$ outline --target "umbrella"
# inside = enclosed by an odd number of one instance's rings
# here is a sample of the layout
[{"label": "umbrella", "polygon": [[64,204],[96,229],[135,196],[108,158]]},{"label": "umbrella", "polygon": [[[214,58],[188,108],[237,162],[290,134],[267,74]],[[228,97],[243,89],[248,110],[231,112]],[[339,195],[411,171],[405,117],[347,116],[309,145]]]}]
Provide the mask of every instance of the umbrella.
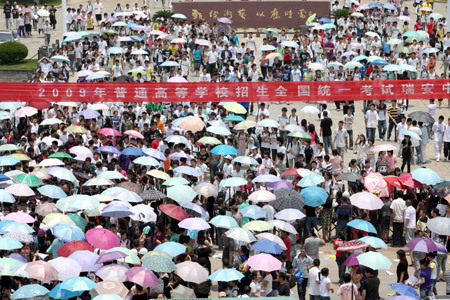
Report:
[{"label": "umbrella", "polygon": [[449,194],[450,194],[450,181],[444,181],[438,183],[432,187],[431,191],[434,195],[445,196]]},{"label": "umbrella", "polygon": [[187,116],[180,121],[179,127],[183,129],[185,131],[190,131],[194,133],[200,131],[205,127],[205,123],[199,117],[193,116]]},{"label": "umbrella", "polygon": [[1,273],[0,271],[0,276],[13,276],[15,272],[15,270],[22,266],[23,266],[23,262],[21,262],[18,260],[10,258],[2,257],[4,258],[0,258],[0,267]]},{"label": "umbrella", "polygon": [[228,178],[222,181],[221,180],[220,186],[223,187],[237,187],[248,184],[247,183],[247,180],[241,177],[230,177],[232,178]]},{"label": "umbrella", "polygon": [[273,220],[269,221],[269,223],[274,225],[277,228],[282,231],[284,231],[294,235],[298,234],[297,230],[289,223],[281,220]]},{"label": "umbrella", "polygon": [[405,130],[402,128],[401,127],[400,132],[404,135],[406,135],[412,137],[410,138],[414,138],[418,140],[422,140],[420,136],[416,133],[411,131]]},{"label": "umbrella", "polygon": [[285,220],[285,221],[289,222],[302,219],[303,218],[307,216],[304,213],[297,209],[293,209],[289,208],[288,209],[284,209],[276,213],[274,216],[277,219]]},{"label": "umbrella", "polygon": [[64,257],[58,257],[47,262],[51,265],[51,266],[57,270],[58,270],[57,279],[57,280],[62,281],[63,281],[69,278],[79,276],[80,273],[82,269],[82,266],[76,261],[72,259]]},{"label": "umbrella", "polygon": [[305,205],[311,206],[312,207],[316,207],[325,204],[328,197],[328,195],[323,188],[318,187],[314,186],[311,186],[304,189],[302,189],[301,194],[305,199]]},{"label": "umbrella", "polygon": [[1,156],[0,159],[0,166],[13,166],[21,162],[20,161],[18,158],[17,158],[13,156],[7,155],[9,156]]},{"label": "umbrella", "polygon": [[198,143],[213,145],[217,145],[222,144],[222,142],[216,138],[214,137],[205,136],[198,140]]},{"label": "umbrella", "polygon": [[298,175],[297,170],[298,169],[292,168],[286,170],[281,173],[280,177],[291,177],[296,176]]},{"label": "umbrella", "polygon": [[141,185],[131,182],[123,182],[119,184],[119,187],[121,187],[137,194],[141,194],[142,193],[142,189]]},{"label": "umbrella", "polygon": [[167,159],[164,154],[156,149],[150,148],[149,149],[145,149],[144,151],[146,154],[159,160],[166,161],[167,161]]},{"label": "umbrella", "polygon": [[286,188],[282,188],[274,191],[274,193],[276,196],[276,200],[269,203],[277,210],[281,210],[286,209],[288,208],[293,209],[303,210],[304,204],[305,204],[305,200],[302,195],[298,192],[292,189]]},{"label": "umbrella", "polygon": [[134,137],[138,139],[144,139],[144,136],[140,133],[138,131],[132,130],[128,130],[123,133],[126,135],[130,135],[128,136]]},{"label": "umbrella", "polygon": [[[3,152],[16,151],[20,150],[20,147],[16,146],[18,145],[10,144],[5,144],[0,146],[0,152]],[[13,116],[9,117],[12,118],[12,117]]]},{"label": "umbrella", "polygon": [[122,136],[122,134],[118,131],[114,129],[110,128],[103,128],[99,130],[98,129],[98,133],[109,136]]},{"label": "umbrella", "polygon": [[101,214],[103,216],[113,217],[118,218],[127,217],[133,214],[130,209],[130,208],[125,205],[116,203],[117,204],[111,204],[102,209]]},{"label": "umbrella", "polygon": [[261,219],[266,217],[266,211],[262,208],[258,206],[254,205],[250,205],[240,209],[240,213],[241,213],[243,217],[245,217],[253,219]]},{"label": "umbrella", "polygon": [[181,228],[183,228],[191,230],[206,230],[212,227],[204,220],[200,218],[187,218],[183,220],[177,225]]},{"label": "umbrella", "polygon": [[162,251],[168,253],[170,256],[175,257],[181,254],[186,252],[186,246],[176,242],[167,242],[160,244],[153,249],[156,251]]},{"label": "umbrella", "polygon": [[164,67],[179,67],[179,63],[178,63],[175,61],[166,61],[159,66]]},{"label": "umbrella", "polygon": [[234,127],[235,130],[246,130],[250,128],[252,128],[256,126],[256,122],[252,120],[246,120],[242,122],[241,122],[235,126]]},{"label": "umbrella", "polygon": [[444,217],[437,217],[429,220],[426,224],[429,229],[433,232],[439,235],[450,235],[450,218]]},{"label": "umbrella", "polygon": [[[128,267],[124,265],[113,264],[109,264],[102,267],[95,272],[95,274],[103,280],[110,280],[119,282],[123,282],[127,280],[127,276],[125,274],[129,269]],[[138,260],[140,263],[139,259]]]},{"label": "umbrella", "polygon": [[264,231],[269,231],[273,229],[273,225],[265,221],[257,220],[255,221],[251,221],[242,226],[242,228],[247,229],[251,231],[263,232]]},{"label": "umbrella", "polygon": [[253,250],[256,250],[265,253],[273,254],[277,255],[282,253],[283,251],[280,246],[276,243],[268,240],[262,240],[255,243],[251,246]]},{"label": "umbrella", "polygon": [[113,251],[111,252],[106,252],[99,256],[99,257],[95,263],[97,264],[101,264],[107,262],[111,262],[120,258],[123,258],[128,256],[128,255],[122,252],[118,251]]},{"label": "umbrella", "polygon": [[134,147],[129,147],[125,149],[121,152],[122,155],[133,156],[144,156],[145,154],[140,148]]},{"label": "umbrella", "polygon": [[266,190],[261,190],[253,192],[249,195],[248,200],[255,202],[270,202],[276,200],[276,195]]},{"label": "umbrella", "polygon": [[136,205],[131,208],[131,212],[134,214],[129,217],[133,220],[142,222],[146,223],[151,222],[156,222],[157,218],[157,216],[153,209],[153,208],[148,205],[143,204],[139,204],[137,205]]},{"label": "umbrella", "polygon": [[281,127],[279,123],[274,120],[268,119],[263,119],[262,121],[258,122],[258,124],[257,125],[262,127],[277,128]]},{"label": "umbrella", "polygon": [[100,177],[97,177],[90,179],[83,184],[83,186],[102,186],[115,185],[113,184],[115,183],[108,179]]},{"label": "umbrella", "polygon": [[131,264],[139,264],[140,262],[140,260],[136,253],[135,253],[130,249],[122,247],[116,247],[105,251],[106,253],[115,251],[119,251],[124,253],[128,255],[128,256],[122,259],[118,259],[118,261],[125,262]]},{"label": "umbrella", "polygon": [[83,111],[78,114],[78,117],[82,116],[86,119],[96,119],[101,114],[97,111],[88,109]]},{"label": "umbrella", "polygon": [[101,172],[98,176],[98,178],[103,178],[111,180],[120,180],[125,179],[125,176],[120,173],[116,171],[103,171],[105,172]]},{"label": "umbrella", "polygon": [[75,224],[70,217],[70,216],[62,214],[58,212],[59,213],[50,213],[46,215],[43,221],[47,226],[52,227],[58,224],[62,223],[66,223]]},{"label": "umbrella", "polygon": [[186,16],[184,14],[176,13],[172,15],[171,18],[173,18],[186,19]]},{"label": "umbrella", "polygon": [[50,264],[49,263],[45,261],[40,260],[38,261],[34,261],[26,264],[25,269],[25,270],[30,278],[38,280],[42,282],[47,283],[53,280],[57,280],[58,271]]},{"label": "umbrella", "polygon": [[119,296],[115,294],[101,294],[103,295],[99,295],[93,298],[93,300],[123,300],[124,298]]},{"label": "umbrella", "polygon": [[8,220],[21,223],[34,223],[35,219],[28,214],[21,211],[17,212],[11,213],[2,218],[2,220]]},{"label": "umbrella", "polygon": [[121,154],[121,153],[116,147],[110,146],[103,146],[99,148],[98,147],[98,151],[107,153],[116,154]]},{"label": "umbrella", "polygon": [[411,113],[407,116],[410,118],[417,121],[417,122],[421,122],[425,123],[432,124],[434,123],[434,119],[428,112],[424,111],[416,111]]},{"label": "umbrella", "polygon": [[192,167],[185,166],[181,166],[174,169],[174,172],[182,174],[190,175],[191,176],[200,177],[202,174],[196,169]]},{"label": "umbrella", "polygon": [[306,106],[301,109],[301,112],[307,114],[311,114],[315,115],[320,113],[320,112],[316,107],[310,106]]},{"label": "umbrella", "polygon": [[414,289],[414,288],[409,285],[402,283],[392,283],[394,284],[389,284],[389,285],[393,291],[394,290],[397,293],[403,296],[406,296],[411,297],[415,299],[420,299],[419,295]]},{"label": "umbrella", "polygon": [[228,121],[239,122],[244,121],[244,118],[238,115],[229,115],[222,120],[224,121]]},{"label": "umbrella", "polygon": [[74,292],[62,289],[62,283],[61,283],[57,285],[47,294],[51,297],[55,299],[67,299],[80,296],[83,292],[84,291],[76,291]]},{"label": "umbrella", "polygon": [[337,180],[353,182],[355,182],[359,179],[361,179],[362,178],[358,175],[354,173],[350,172],[345,172],[347,173],[341,173],[337,178]]},{"label": "umbrella", "polygon": [[179,286],[172,290],[171,289],[170,294],[172,299],[191,299],[196,298],[195,292],[193,290],[182,285],[177,285]]},{"label": "umbrella", "polygon": [[250,257],[248,260],[247,265],[251,267],[256,270],[261,271],[270,272],[281,269],[282,262],[275,258],[271,255],[263,253],[262,253]]},{"label": "umbrella", "polygon": [[54,158],[49,158],[42,161],[37,165],[40,167],[44,167],[42,168],[57,166],[64,166],[65,164],[61,160]]},{"label": "umbrella", "polygon": [[229,18],[223,17],[219,18],[218,17],[217,21],[224,24],[232,24],[232,22]]},{"label": "umbrella", "polygon": [[197,195],[197,194],[190,186],[184,185],[180,185],[176,186],[172,186],[167,189],[167,197],[172,199],[178,202],[178,203],[185,202],[192,202],[192,201]]},{"label": "umbrella", "polygon": [[167,198],[167,196],[161,192],[157,190],[145,190],[147,191],[143,191],[140,195],[143,200],[150,201]]},{"label": "umbrella", "polygon": [[257,183],[259,182],[263,183],[274,182],[280,181],[282,180],[278,177],[274,175],[270,174],[266,174],[264,175],[260,175],[256,177],[252,180],[253,183]]},{"label": "umbrella", "polygon": [[123,201],[131,203],[135,203],[142,202],[142,198],[135,192],[126,189],[122,187],[111,187],[113,188],[109,188],[103,192],[102,191],[102,195],[109,196],[114,199]]},{"label": "umbrella", "polygon": [[85,250],[93,252],[94,248],[86,242],[82,241],[72,241],[65,244],[59,248],[57,252],[58,256],[63,257],[68,257],[73,253],[77,251]]},{"label": "umbrella", "polygon": [[201,266],[199,263],[190,261],[186,261],[176,265],[176,268],[175,273],[185,281],[199,284],[208,280],[208,270]]},{"label": "umbrella", "polygon": [[71,292],[87,291],[92,289],[96,287],[97,285],[96,283],[86,277],[73,277],[66,280],[61,283],[61,289],[64,290]]},{"label": "umbrella", "polygon": [[0,237],[0,250],[4,250],[11,251],[9,250],[19,249],[23,247],[23,244],[18,241],[18,240],[8,237]]},{"label": "umbrella", "polygon": [[412,240],[405,245],[407,247],[413,251],[422,252],[426,253],[433,252],[438,250],[436,245],[435,245],[431,239],[420,237],[419,237]]},{"label": "umbrella", "polygon": [[392,262],[385,256],[380,253],[371,251],[362,254],[357,257],[357,259],[361,265],[363,265],[370,268],[374,270],[386,269],[390,269]]},{"label": "umbrella", "polygon": [[361,254],[359,253],[355,253],[357,254],[353,254],[348,257],[347,258],[343,263],[343,265],[348,267],[353,266],[359,265],[359,261],[357,260],[357,256]]},{"label": "umbrella", "polygon": [[390,151],[395,151],[396,149],[396,147],[390,144],[384,144],[376,146],[375,146],[373,150],[371,150],[375,152]]},{"label": "umbrella", "polygon": [[365,192],[358,192],[360,193],[353,194],[350,198],[351,204],[358,207],[362,209],[373,210],[381,209],[384,205],[380,198],[379,198],[375,195],[371,193]]},{"label": "umbrella", "polygon": [[208,182],[204,182],[194,186],[194,191],[198,194],[203,196],[206,198],[213,197],[218,195],[218,188],[214,185]]},{"label": "umbrella", "polygon": [[366,236],[360,239],[359,240],[364,242],[370,246],[374,248],[378,248],[387,249],[388,247],[386,243],[381,239],[377,237],[370,236]]},{"label": "umbrella", "polygon": [[159,280],[151,270],[148,270],[142,267],[134,267],[130,269],[124,274],[127,276],[127,281],[130,281],[135,283],[143,287],[155,287],[159,284]]},{"label": "umbrella", "polygon": [[244,228],[234,227],[225,232],[225,235],[229,238],[231,238],[238,241],[242,241],[248,243],[250,243],[256,241],[256,239],[252,233],[248,230]]},{"label": "umbrella", "polygon": [[353,251],[361,249],[367,248],[369,245],[362,241],[358,240],[352,240],[350,241],[344,242],[342,245],[337,248],[337,251]]},{"label": "umbrella", "polygon": [[172,260],[164,256],[158,255],[147,255],[151,253],[149,251],[142,259],[142,265],[146,268],[155,272],[165,272],[169,273],[174,271],[177,267],[175,265],[172,261]]},{"label": "umbrella", "polygon": [[218,125],[214,125],[206,128],[206,131],[217,135],[222,135],[227,136],[231,135],[231,132],[226,128],[222,126]]},{"label": "umbrella", "polygon": [[229,216],[221,215],[217,215],[219,216],[216,216],[209,221],[209,223],[213,224],[215,227],[222,228],[230,229],[232,228],[239,227],[235,219]]},{"label": "umbrella", "polygon": [[221,155],[234,155],[238,153],[238,150],[233,147],[229,145],[217,145],[219,146],[215,146],[211,151],[212,154]]},{"label": "umbrella", "polygon": [[43,296],[45,296],[49,291],[48,289],[38,284],[29,284],[21,287],[14,292],[11,296],[11,298],[15,300],[18,299],[25,299]]},{"label": "umbrella", "polygon": [[244,276],[242,273],[234,269],[221,269],[217,271],[216,271],[209,276],[208,278],[212,281],[225,282],[236,281],[241,280]]},{"label": "umbrella", "polygon": [[99,257],[99,255],[87,250],[79,250],[74,252],[67,258],[77,261],[82,267],[81,273],[82,272],[93,272],[97,271],[101,266],[102,268],[102,264],[100,264],[96,263]]},{"label": "umbrella", "polygon": [[[403,186],[414,188],[422,188],[423,186],[421,183],[416,180],[413,179],[411,173],[404,173],[399,176],[398,175],[398,179]],[[403,187],[401,188],[405,189],[407,188]]]},{"label": "umbrella", "polygon": [[122,282],[119,282],[110,280],[106,280],[101,282],[100,283],[99,281],[98,286],[95,287],[91,293],[91,294],[95,295],[99,295],[94,298],[94,299],[98,299],[100,297],[104,297],[100,299],[102,299],[107,300],[109,299],[112,300],[117,298],[111,298],[107,297],[107,295],[112,295],[120,299],[125,299],[129,291]]},{"label": "umbrella", "polygon": [[244,106],[243,107],[240,103],[234,102],[227,102],[222,106],[228,111],[230,111],[237,114],[246,114],[247,112],[247,111]]},{"label": "umbrella", "polygon": [[182,207],[193,211],[197,213],[202,216],[206,216],[207,214],[205,210],[199,205],[194,203],[188,202],[183,202],[179,205]]},{"label": "umbrella", "polygon": [[52,231],[53,235],[57,237],[60,240],[64,242],[77,241],[81,241],[85,240],[85,235],[83,231],[78,226],[70,224],[71,223],[60,223],[52,227]]},{"label": "umbrella", "polygon": [[21,232],[8,232],[2,236],[5,237],[3,238],[8,237],[14,239],[22,243],[33,243],[35,242],[33,236],[27,233]]},{"label": "umbrella", "polygon": [[436,172],[432,170],[427,168],[422,167],[417,169],[412,172],[411,173],[413,179],[418,181],[423,184],[430,185],[434,185],[440,182],[441,180],[439,176]]},{"label": "umbrella", "polygon": [[7,233],[12,232],[18,232],[28,234],[30,234],[34,232],[34,229],[27,224],[25,223],[11,222],[2,227],[2,230]]},{"label": "umbrella", "polygon": [[71,171],[65,168],[59,167],[55,167],[47,169],[47,173],[59,179],[73,182],[77,182],[78,181]]},{"label": "umbrella", "polygon": [[14,197],[8,192],[4,190],[0,190],[0,202],[5,203],[14,203],[15,201]]},{"label": "umbrella", "polygon": [[286,180],[283,180],[281,181],[269,183],[268,182],[267,187],[274,190],[285,189],[291,189],[294,187],[292,183]]},{"label": "umbrella", "polygon": [[189,215],[179,206],[172,204],[164,204],[159,206],[159,209],[164,213],[170,217],[175,219],[181,221],[187,218],[189,218]]},{"label": "umbrella", "polygon": [[363,220],[357,219],[355,220],[353,220],[348,223],[347,222],[347,226],[355,228],[362,231],[374,233],[376,234],[377,232],[374,226],[369,222]]},{"label": "umbrella", "polygon": [[317,186],[318,185],[324,182],[325,180],[323,176],[315,174],[311,174],[311,175],[306,176],[301,179],[298,184],[298,186],[305,187]]}]

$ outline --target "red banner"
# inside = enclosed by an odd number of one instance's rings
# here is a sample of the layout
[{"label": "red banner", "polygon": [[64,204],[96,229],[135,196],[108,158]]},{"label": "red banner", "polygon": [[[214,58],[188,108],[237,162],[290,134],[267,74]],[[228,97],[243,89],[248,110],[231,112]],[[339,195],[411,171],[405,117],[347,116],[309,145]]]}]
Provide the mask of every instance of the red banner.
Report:
[{"label": "red banner", "polygon": [[62,101],[85,102],[216,102],[228,101],[251,102],[286,101],[323,101],[376,100],[413,99],[433,99],[450,98],[450,80],[438,79],[439,80],[387,81],[347,81],[281,82],[261,82],[253,83],[249,82],[225,83],[0,83],[0,101],[55,102]]}]

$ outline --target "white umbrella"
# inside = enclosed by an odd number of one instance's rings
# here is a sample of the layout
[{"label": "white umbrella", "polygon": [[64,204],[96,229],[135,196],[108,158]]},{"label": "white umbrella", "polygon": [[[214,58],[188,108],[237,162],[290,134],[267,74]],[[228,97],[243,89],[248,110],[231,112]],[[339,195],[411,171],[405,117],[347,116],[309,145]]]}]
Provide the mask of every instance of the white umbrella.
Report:
[{"label": "white umbrella", "polygon": [[39,125],[41,126],[50,125],[59,124],[63,123],[60,119],[54,118],[48,118],[50,119],[46,119],[42,121]]},{"label": "white umbrella", "polygon": [[191,289],[184,286],[180,284],[178,287],[170,291],[171,298],[174,299],[180,299],[197,298],[194,291]]},{"label": "white umbrella", "polygon": [[47,158],[49,159],[45,159],[38,164],[38,166],[44,168],[54,166],[64,166],[65,164],[60,159],[52,158]]},{"label": "white umbrella", "polygon": [[431,231],[439,235],[446,235],[446,236],[450,235],[450,218],[444,217],[437,217],[429,220],[428,221],[426,225],[430,230]]},{"label": "white umbrella", "polygon": [[98,177],[94,178],[93,178],[87,181],[83,186],[99,186],[114,185],[114,182],[106,178]]},{"label": "white umbrella", "polygon": [[256,237],[260,240],[268,240],[276,243],[282,248],[280,249],[286,250],[287,248],[282,239],[279,237],[273,234],[264,232],[264,233],[257,234]]},{"label": "white umbrella", "polygon": [[316,107],[310,106],[306,106],[301,109],[302,114],[303,113],[308,114],[319,114],[320,112]]},{"label": "white umbrella", "polygon": [[206,198],[208,198],[212,196],[217,196],[218,194],[218,188],[212,184],[208,182],[204,182],[194,186],[194,191],[198,194],[203,196]]},{"label": "white umbrella", "polygon": [[234,240],[242,241],[248,243],[250,243],[256,241],[256,239],[252,233],[248,230],[243,228],[235,227],[236,228],[232,228],[225,232],[225,235],[229,238],[236,239]]},{"label": "white umbrella", "polygon": [[319,63],[311,63],[309,66],[309,68],[312,68],[310,69],[314,71],[319,70],[325,70],[326,68],[323,64]]},{"label": "white umbrella", "polygon": [[38,110],[36,108],[32,107],[22,107],[15,112],[15,116],[20,117],[25,117],[34,115],[38,113]]},{"label": "white umbrella", "polygon": [[103,280],[110,280],[119,282],[123,282],[127,280],[127,276],[125,274],[129,269],[128,267],[124,265],[114,264],[110,264],[102,267],[98,269],[98,270],[94,273]]},{"label": "white umbrella", "polygon": [[63,257],[58,257],[47,262],[58,271],[57,276],[58,281],[63,281],[69,278],[79,276],[80,273],[82,269],[82,266],[75,260],[69,258]]},{"label": "white umbrella", "polygon": [[176,268],[175,273],[179,276],[184,280],[188,282],[191,282],[199,284],[208,280],[208,274],[209,276],[208,270],[207,270],[198,263],[196,262],[188,261],[187,261],[177,264],[176,263],[177,270]]},{"label": "white umbrella", "polygon": [[289,209],[284,209],[278,212],[274,215],[275,218],[287,221],[293,221],[304,218],[306,215],[304,213],[297,209],[287,208]]},{"label": "white umbrella", "polygon": [[57,142],[58,146],[62,146],[63,144],[63,142],[61,140],[48,136],[42,139],[43,144],[44,142],[45,144],[50,146],[55,141]]},{"label": "white umbrella", "polygon": [[372,37],[376,37],[380,38],[379,34],[378,34],[374,32],[367,32],[366,35]]},{"label": "white umbrella", "polygon": [[285,231],[292,234],[296,234],[298,233],[296,229],[290,224],[284,221],[280,220],[272,220],[268,222],[274,225],[274,226],[282,231]]},{"label": "white umbrella", "polygon": [[384,205],[383,201],[380,198],[373,194],[368,192],[358,192],[360,193],[353,194],[350,198],[351,204],[358,207],[358,208],[370,210],[374,210],[381,209]]},{"label": "white umbrella", "polygon": [[131,55],[148,55],[148,52],[144,50],[138,49],[140,50],[134,50],[132,53],[131,51]]},{"label": "white umbrella", "polygon": [[21,197],[25,197],[34,196],[35,194],[32,189],[28,186],[24,184],[12,184],[4,190],[15,196]]},{"label": "white umbrella", "polygon": [[191,230],[206,230],[211,228],[211,226],[204,220],[200,218],[187,218],[179,222],[178,226],[181,228],[183,228]]},{"label": "white umbrella", "polygon": [[92,104],[88,105],[88,109],[93,110],[109,110],[109,107],[103,103],[95,103],[97,104]]},{"label": "white umbrella", "polygon": [[152,222],[156,222],[157,218],[157,216],[153,209],[153,208],[148,205],[144,204],[139,204],[132,207],[131,210],[134,214],[129,217],[133,220],[138,221],[145,223]]},{"label": "white umbrella", "polygon": [[249,195],[248,199],[254,202],[268,202],[276,200],[276,196],[273,193],[266,190],[260,190],[254,192]]}]

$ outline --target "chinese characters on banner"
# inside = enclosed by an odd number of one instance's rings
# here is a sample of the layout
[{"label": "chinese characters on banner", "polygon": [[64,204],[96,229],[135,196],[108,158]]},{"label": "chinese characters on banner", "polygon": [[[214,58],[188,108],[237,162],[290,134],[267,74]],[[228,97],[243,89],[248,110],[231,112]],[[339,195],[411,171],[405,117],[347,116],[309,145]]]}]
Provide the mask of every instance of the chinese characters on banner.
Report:
[{"label": "chinese characters on banner", "polygon": [[296,27],[305,24],[308,17],[315,13],[320,17],[329,17],[330,3],[325,1],[305,1],[301,2],[287,1],[276,2],[274,1],[265,1],[261,2],[197,2],[194,4],[187,2],[173,2],[173,10],[186,16],[188,22],[193,21],[205,21],[212,26],[212,24],[217,23],[217,18],[224,17],[231,19],[233,27],[248,28],[266,28],[268,23],[272,27],[278,28],[283,27]]},{"label": "chinese characters on banner", "polygon": [[437,80],[390,81],[355,81],[329,82],[325,81],[305,82],[212,83],[190,83],[186,84],[172,83],[46,83],[0,83],[0,101],[9,101],[13,99],[30,102],[37,101],[52,102],[63,101],[86,102],[220,102],[228,101],[251,102],[288,101],[341,101],[411,99],[433,99],[450,98],[450,80],[439,79]]}]

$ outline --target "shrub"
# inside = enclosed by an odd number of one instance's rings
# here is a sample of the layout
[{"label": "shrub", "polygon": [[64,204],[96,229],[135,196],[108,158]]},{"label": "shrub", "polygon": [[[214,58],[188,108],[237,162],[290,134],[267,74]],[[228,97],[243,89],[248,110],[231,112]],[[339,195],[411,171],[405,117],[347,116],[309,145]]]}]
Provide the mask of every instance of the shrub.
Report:
[{"label": "shrub", "polygon": [[348,11],[350,10],[344,9],[340,9],[336,10],[337,11],[331,13],[331,16],[336,20],[340,18],[341,16],[345,16],[343,17],[347,18],[350,12]]},{"label": "shrub", "polygon": [[163,20],[166,20],[172,16],[173,12],[166,10],[159,10],[161,11],[157,11],[154,15],[153,13],[152,20],[155,21],[156,19],[161,17],[165,19]]},{"label": "shrub", "polygon": [[2,44],[0,44],[0,62],[7,64],[16,64],[21,62],[27,57],[28,53],[28,48],[23,44],[18,42],[10,41],[11,42],[6,42]]}]

